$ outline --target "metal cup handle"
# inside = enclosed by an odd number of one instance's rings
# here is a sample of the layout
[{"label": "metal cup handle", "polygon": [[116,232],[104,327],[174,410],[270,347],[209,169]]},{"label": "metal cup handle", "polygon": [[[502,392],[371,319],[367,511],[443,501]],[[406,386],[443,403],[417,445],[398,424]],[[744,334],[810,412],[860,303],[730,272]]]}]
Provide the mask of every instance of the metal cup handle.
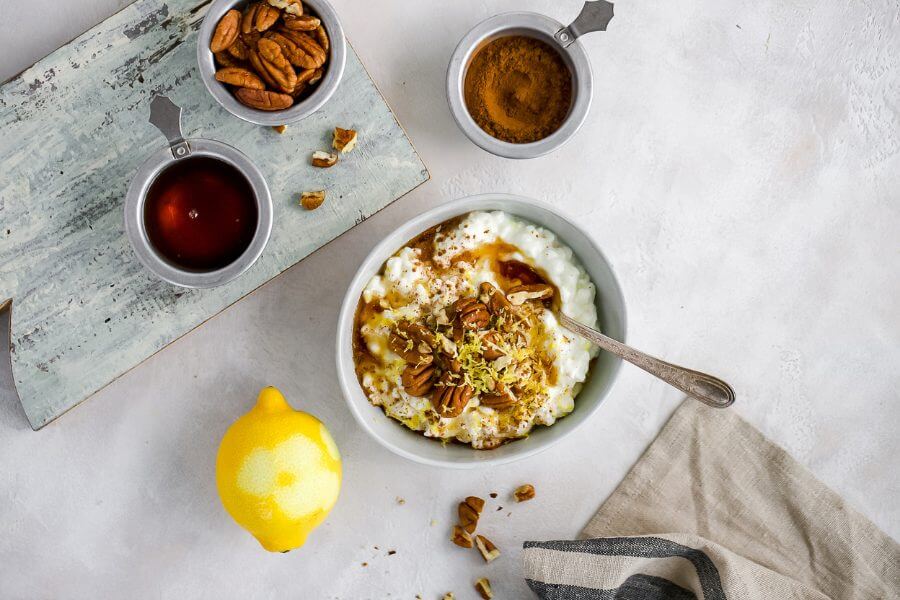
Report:
[{"label": "metal cup handle", "polygon": [[559,30],[554,37],[563,48],[569,47],[577,38],[586,33],[597,31],[605,31],[614,14],[613,9],[613,4],[604,0],[586,1],[579,15],[570,25]]},{"label": "metal cup handle", "polygon": [[156,95],[151,102],[149,122],[159,129],[167,139],[174,158],[181,159],[191,154],[191,148],[183,136],[181,124],[182,108],[176,105],[166,96]]}]

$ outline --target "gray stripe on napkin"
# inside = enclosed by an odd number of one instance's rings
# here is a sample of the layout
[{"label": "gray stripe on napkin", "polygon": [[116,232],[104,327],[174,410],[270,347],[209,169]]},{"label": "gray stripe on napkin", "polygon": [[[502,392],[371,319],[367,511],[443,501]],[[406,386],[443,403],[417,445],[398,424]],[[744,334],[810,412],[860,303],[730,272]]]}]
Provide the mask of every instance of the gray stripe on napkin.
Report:
[{"label": "gray stripe on napkin", "polygon": [[[628,573],[627,579],[618,587],[607,591],[636,594],[639,589],[647,590],[646,595],[616,596],[612,597],[656,598],[661,596],[647,595],[659,586],[648,585],[650,581],[663,582],[680,590],[684,589],[668,579],[643,573],[647,568],[646,561],[636,560],[624,565],[621,561],[609,561],[604,557],[632,557],[638,559],[663,559],[680,558],[689,561],[696,573],[704,600],[726,600],[717,568],[710,558],[702,551],[659,537],[617,537],[611,538],[571,541],[525,542],[524,547],[528,554],[526,560],[533,564],[540,561],[534,552],[548,551],[595,556],[590,566],[595,572]],[[568,577],[566,581],[553,583],[588,589],[578,584],[584,583]],[[558,562],[566,560],[565,554],[553,556],[552,561]]]},{"label": "gray stripe on napkin", "polygon": [[530,580],[526,580],[531,589],[544,600],[697,600],[697,596],[691,592],[663,578],[639,574],[629,577],[619,588],[600,590],[578,586],[551,584]]}]

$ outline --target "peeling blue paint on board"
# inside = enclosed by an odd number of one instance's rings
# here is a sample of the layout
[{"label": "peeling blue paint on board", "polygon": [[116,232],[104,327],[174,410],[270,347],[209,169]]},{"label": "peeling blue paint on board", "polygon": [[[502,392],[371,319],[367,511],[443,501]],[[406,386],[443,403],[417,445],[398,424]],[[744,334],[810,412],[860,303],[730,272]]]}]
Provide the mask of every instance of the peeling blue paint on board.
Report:
[{"label": "peeling blue paint on board", "polygon": [[[196,32],[209,2],[192,0],[138,0],[0,87],[0,283],[0,304],[12,298],[11,358],[17,391],[33,428],[38,429],[154,353],[427,179],[428,172],[351,48],[340,89],[322,110],[278,135],[269,128],[244,123],[217,105],[199,80],[195,57]],[[139,265],[124,235],[122,207],[127,186],[142,161],[165,141],[148,122],[149,101],[154,92],[163,92],[183,108],[186,134],[225,141],[251,156],[265,174],[273,195],[275,221],[270,241],[261,259],[238,280],[212,290],[182,290],[155,279]],[[308,167],[308,156],[322,145],[335,125],[359,130],[359,147],[336,168],[325,170]],[[328,210],[304,211],[296,205],[300,191],[313,188],[329,190]]]}]

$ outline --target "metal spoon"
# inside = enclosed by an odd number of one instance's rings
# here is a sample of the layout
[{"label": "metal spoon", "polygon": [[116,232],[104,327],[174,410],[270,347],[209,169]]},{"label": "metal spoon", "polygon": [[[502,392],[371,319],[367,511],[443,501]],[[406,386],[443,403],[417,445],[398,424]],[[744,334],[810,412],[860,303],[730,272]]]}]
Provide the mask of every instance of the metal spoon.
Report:
[{"label": "metal spoon", "polygon": [[602,349],[612,353],[677,388],[689,396],[714,408],[726,408],[735,402],[735,392],[729,384],[722,380],[707,374],[671,364],[641,352],[611,338],[590,327],[584,325],[559,312],[557,315],[563,327],[594,343]]}]

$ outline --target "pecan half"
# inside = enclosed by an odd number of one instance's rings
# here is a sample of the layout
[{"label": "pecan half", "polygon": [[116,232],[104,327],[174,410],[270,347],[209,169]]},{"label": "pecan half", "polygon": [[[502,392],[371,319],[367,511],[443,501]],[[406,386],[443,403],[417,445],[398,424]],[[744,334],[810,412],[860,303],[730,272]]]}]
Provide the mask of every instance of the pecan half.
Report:
[{"label": "pecan half", "polygon": [[504,355],[504,353],[501,348],[501,345],[503,341],[502,335],[496,330],[490,330],[481,337],[481,347],[483,357],[488,360],[494,360]]},{"label": "pecan half", "polygon": [[292,42],[297,48],[297,55],[293,57],[296,61],[295,65],[307,69],[316,69],[324,65],[327,55],[320,45],[309,36],[302,32],[288,29],[285,27],[280,27],[277,31]]},{"label": "pecan half", "polygon": [[255,30],[261,33],[266,31],[275,25],[281,15],[281,11],[267,3],[260,3],[255,14],[254,23]]},{"label": "pecan half", "polygon": [[395,329],[391,332],[388,341],[390,349],[411,364],[429,364],[434,361],[430,346],[427,348],[423,345],[410,337],[409,333],[401,327],[402,323]]},{"label": "pecan half", "polygon": [[434,347],[436,344],[436,336],[425,326],[421,324],[408,321],[401,321],[397,326],[398,330],[418,344],[424,343],[429,347]]},{"label": "pecan half", "polygon": [[436,370],[433,364],[429,363],[427,364],[410,364],[406,366],[401,376],[401,381],[404,389],[409,396],[420,397],[428,395],[434,387],[434,377]]},{"label": "pecan half", "polygon": [[228,47],[227,51],[230,55],[239,60],[244,61],[248,60],[249,49],[245,42],[239,37]]},{"label": "pecan half", "polygon": [[236,67],[227,67],[218,70],[215,74],[215,79],[223,83],[239,87],[260,90],[265,90],[265,83],[254,73],[244,68]]},{"label": "pecan half", "polygon": [[320,19],[310,15],[285,15],[283,19],[284,26],[292,30],[299,31],[313,31],[320,27],[321,23]]},{"label": "pecan half", "polygon": [[474,544],[473,540],[469,533],[463,530],[460,526],[456,525],[452,530],[451,541],[458,546],[465,548],[472,548]]},{"label": "pecan half", "polygon": [[507,298],[510,303],[515,306],[521,305],[530,300],[544,300],[551,299],[555,293],[553,287],[548,284],[530,284],[516,286],[507,291]]},{"label": "pecan half", "polygon": [[470,496],[465,499],[465,501],[459,504],[458,509],[459,525],[467,532],[471,534],[475,531],[482,511],[484,506],[484,500],[478,497]]},{"label": "pecan half", "polygon": [[226,51],[214,53],[215,63],[221,67],[243,67],[247,64],[235,58]]},{"label": "pecan half", "polygon": [[318,191],[304,192],[301,194],[300,203],[305,210],[314,210],[320,206],[324,201],[327,193],[323,190]]},{"label": "pecan half", "polygon": [[255,21],[257,12],[261,4],[260,2],[256,2],[249,4],[242,16],[241,21],[240,28],[242,35],[248,35],[255,31]]},{"label": "pecan half", "polygon": [[293,98],[288,95],[270,91],[245,88],[239,88],[235,93],[236,98],[245,105],[259,110],[270,111],[282,110],[289,107],[293,104]]},{"label": "pecan half", "polygon": [[445,372],[435,387],[431,400],[435,410],[442,418],[454,418],[461,414],[474,394],[473,388],[463,383],[459,375],[449,372]]},{"label": "pecan half", "polygon": [[251,65],[255,71],[270,88],[279,88],[277,81],[269,74],[269,72],[264,65],[264,63],[257,50],[251,49],[248,57]]},{"label": "pecan half", "polygon": [[477,535],[475,539],[475,544],[487,564],[491,562],[500,556],[500,551],[491,541],[482,535]]},{"label": "pecan half", "polygon": [[285,16],[290,15],[297,15],[295,16],[303,15],[304,9],[301,0],[268,0],[269,5],[279,9],[283,9],[285,13]]},{"label": "pecan half", "polygon": [[259,57],[261,58],[263,66],[269,74],[277,83],[277,87],[286,93],[290,94],[294,89],[297,83],[297,75],[292,66],[282,51],[281,46],[275,42],[267,38],[259,39],[258,45]]},{"label": "pecan half", "polygon": [[311,85],[317,84],[322,78],[324,74],[324,69],[320,68],[315,69],[313,76],[310,78],[309,83]]},{"label": "pecan half", "polygon": [[485,328],[489,325],[490,317],[486,306],[475,298],[460,298],[452,305],[451,310],[455,318],[459,323],[463,329],[477,331]]},{"label": "pecan half", "polygon": [[239,11],[232,9],[227,12],[218,23],[213,34],[210,46],[210,50],[215,53],[224,51],[230,47],[238,37],[241,14]]},{"label": "pecan half", "polygon": [[330,39],[327,32],[323,26],[319,25],[315,31],[315,37],[322,49],[327,53],[330,49]]}]

